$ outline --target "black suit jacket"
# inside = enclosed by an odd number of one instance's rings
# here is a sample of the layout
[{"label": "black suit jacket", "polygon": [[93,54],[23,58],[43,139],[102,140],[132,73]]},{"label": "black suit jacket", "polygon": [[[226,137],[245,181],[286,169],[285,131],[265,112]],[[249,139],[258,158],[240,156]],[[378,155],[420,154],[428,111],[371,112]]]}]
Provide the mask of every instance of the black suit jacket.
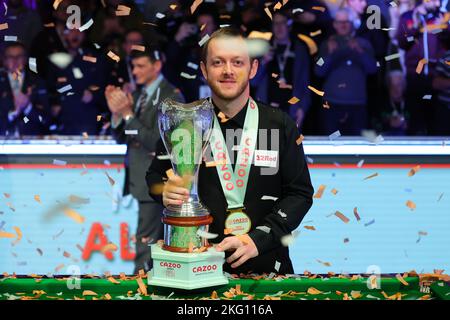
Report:
[{"label": "black suit jacket", "polygon": [[23,113],[19,114],[12,123],[8,119],[8,114],[10,111],[14,111],[14,99],[7,72],[2,70],[0,73],[0,136],[5,135],[12,135],[17,130],[20,135],[43,135],[48,133],[49,109],[48,96],[45,82],[36,75],[29,71],[26,71],[24,75],[24,79],[21,90],[23,93],[27,93],[31,88],[30,102],[32,106],[31,112],[25,116],[29,120],[24,122],[25,114]]},{"label": "black suit jacket", "polygon": [[[289,255],[288,248],[281,245],[281,238],[297,228],[312,204],[313,189],[302,145],[297,145],[296,141],[300,135],[295,124],[284,112],[258,103],[259,111],[259,129],[268,129],[269,136],[267,140],[258,135],[257,149],[278,151],[279,155],[276,173],[270,175],[260,174],[269,168],[258,167],[252,162],[244,204],[252,223],[251,229],[248,234],[256,244],[259,255],[236,269],[232,269],[227,262],[224,266],[224,270],[233,273],[249,272],[262,273],[278,272],[282,274],[293,273],[293,268]],[[206,167],[204,161],[200,166],[198,187],[199,197],[204,205],[208,207],[214,220],[210,227],[210,232],[220,234],[212,242],[217,243],[223,240],[226,216],[227,202],[221,186],[216,167]],[[155,158],[147,173],[147,183],[149,187],[155,184],[161,183],[166,176],[165,172],[171,167],[170,161]],[[245,118],[246,106],[234,118],[220,125],[222,130],[242,128]],[[161,140],[158,146],[158,153],[167,154]],[[261,200],[264,195],[277,198],[277,200]],[[152,196],[162,202],[162,195],[152,194]],[[279,270],[275,270],[275,265],[277,261],[281,263]],[[256,228],[264,226],[266,231]],[[272,140],[270,132],[274,134]],[[220,111],[216,108],[216,114]]]}]

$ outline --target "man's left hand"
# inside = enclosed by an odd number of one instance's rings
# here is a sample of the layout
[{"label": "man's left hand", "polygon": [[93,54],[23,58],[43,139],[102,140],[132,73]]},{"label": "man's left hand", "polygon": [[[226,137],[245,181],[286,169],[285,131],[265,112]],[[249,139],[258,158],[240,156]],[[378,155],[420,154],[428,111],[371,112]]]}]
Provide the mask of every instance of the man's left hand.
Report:
[{"label": "man's left hand", "polygon": [[248,260],[255,257],[259,254],[258,250],[255,244],[251,238],[247,235],[241,235],[235,236],[227,237],[220,243],[216,246],[216,251],[227,251],[235,249],[234,253],[229,257],[228,256],[227,262],[230,263],[232,268],[236,268],[240,266]]}]

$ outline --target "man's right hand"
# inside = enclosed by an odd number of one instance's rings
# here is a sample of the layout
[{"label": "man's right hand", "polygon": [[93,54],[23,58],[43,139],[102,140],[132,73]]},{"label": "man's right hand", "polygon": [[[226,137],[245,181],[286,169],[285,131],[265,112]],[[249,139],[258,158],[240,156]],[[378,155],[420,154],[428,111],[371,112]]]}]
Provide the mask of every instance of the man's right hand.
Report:
[{"label": "man's right hand", "polygon": [[189,191],[186,187],[185,189],[186,181],[187,180],[174,174],[169,176],[168,181],[164,184],[162,196],[163,198],[163,203],[166,208],[169,205],[180,205],[189,198]]}]

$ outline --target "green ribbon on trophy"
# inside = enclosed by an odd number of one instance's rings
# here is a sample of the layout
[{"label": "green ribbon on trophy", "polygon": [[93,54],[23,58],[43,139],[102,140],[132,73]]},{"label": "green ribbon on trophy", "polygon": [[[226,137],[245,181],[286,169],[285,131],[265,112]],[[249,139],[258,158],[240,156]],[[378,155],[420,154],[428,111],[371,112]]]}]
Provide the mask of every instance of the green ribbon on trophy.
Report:
[{"label": "green ribbon on trophy", "polygon": [[223,191],[227,201],[228,206],[227,210],[228,214],[225,223],[225,227],[232,235],[240,235],[248,233],[251,228],[251,220],[245,212],[244,202],[250,171],[253,156],[256,146],[259,118],[258,107],[255,101],[250,98],[247,107],[245,120],[237,157],[237,161],[234,170],[230,162],[230,158],[217,116],[214,117],[213,131],[210,139],[213,156],[216,163],[216,167]]}]

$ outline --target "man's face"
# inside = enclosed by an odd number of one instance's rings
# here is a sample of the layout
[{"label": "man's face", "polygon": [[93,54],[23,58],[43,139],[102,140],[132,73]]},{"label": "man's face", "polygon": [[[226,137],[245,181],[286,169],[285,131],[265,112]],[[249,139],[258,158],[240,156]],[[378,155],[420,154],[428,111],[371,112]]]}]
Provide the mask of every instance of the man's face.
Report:
[{"label": "man's face", "polygon": [[284,16],[280,14],[275,14],[273,18],[272,29],[275,39],[285,39],[289,37],[289,32],[288,19]]},{"label": "man's face", "polygon": [[69,29],[64,31],[64,38],[67,43],[68,47],[71,49],[76,50],[81,47],[85,36],[83,32],[81,32],[77,29]]},{"label": "man's face", "polygon": [[128,33],[123,44],[123,49],[127,56],[128,56],[131,54],[133,45],[142,45],[143,43],[143,39],[142,35],[138,32],[131,32],[129,33]]},{"label": "man's face", "polygon": [[367,6],[367,1],[365,0],[348,0],[348,3],[351,8],[357,13],[359,14],[363,14]]},{"label": "man's face", "polygon": [[221,37],[212,39],[208,46],[208,51],[206,65],[202,62],[201,67],[203,75],[211,88],[212,92],[221,99],[229,101],[236,99],[246,90],[249,85],[249,79],[252,79],[256,74],[258,63],[256,58],[251,65],[246,42],[243,38],[237,37]]},{"label": "man's face", "polygon": [[335,28],[337,34],[341,36],[349,36],[352,30],[352,25],[347,14],[341,11],[336,13],[336,15],[335,19],[333,23],[333,27]]},{"label": "man's face", "polygon": [[423,2],[424,6],[428,12],[433,12],[437,10],[440,6],[440,0],[424,0]]},{"label": "man's face", "polygon": [[132,60],[133,70],[132,72],[136,80],[136,83],[140,85],[148,85],[157,78],[160,72],[161,68],[161,62],[156,60],[153,64],[149,58],[144,56],[145,57],[137,57]]},{"label": "man's face", "polygon": [[10,47],[5,51],[5,55],[4,64],[6,69],[10,72],[23,71],[26,63],[27,56],[26,58],[26,53],[23,48],[19,47]]}]

